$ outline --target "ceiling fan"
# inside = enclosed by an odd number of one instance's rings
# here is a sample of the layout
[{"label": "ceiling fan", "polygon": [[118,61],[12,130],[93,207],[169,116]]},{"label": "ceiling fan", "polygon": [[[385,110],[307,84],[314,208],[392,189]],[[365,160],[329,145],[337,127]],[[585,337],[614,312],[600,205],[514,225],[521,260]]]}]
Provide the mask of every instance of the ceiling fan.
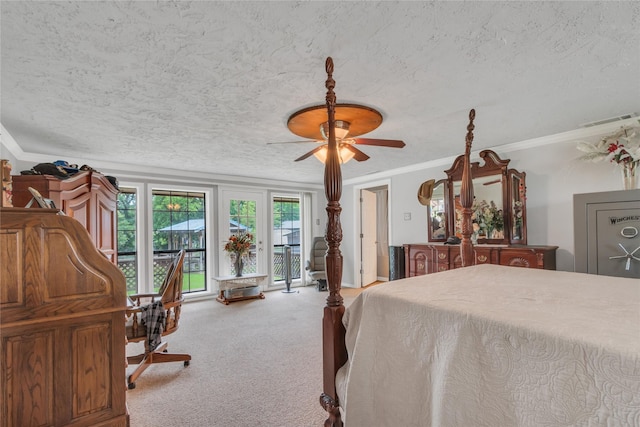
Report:
[{"label": "ceiling fan", "polygon": [[[365,161],[370,157],[354,145],[364,145],[403,148],[406,144],[400,140],[395,140],[364,138],[356,138],[375,129],[382,123],[382,114],[373,108],[355,104],[335,104],[335,134],[341,163],[345,163],[353,158],[357,161]],[[301,161],[313,155],[324,163],[326,159],[329,133],[326,109],[326,104],[304,108],[292,114],[288,119],[287,126],[294,134],[309,139],[305,141],[296,141],[292,143],[299,143],[314,142],[323,144],[294,160]]]}]

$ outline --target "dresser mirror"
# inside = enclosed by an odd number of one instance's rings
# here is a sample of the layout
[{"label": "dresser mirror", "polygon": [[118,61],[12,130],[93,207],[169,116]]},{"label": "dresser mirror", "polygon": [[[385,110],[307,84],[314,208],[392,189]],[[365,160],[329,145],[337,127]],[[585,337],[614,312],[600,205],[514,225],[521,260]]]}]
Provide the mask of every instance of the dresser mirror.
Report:
[{"label": "dresser mirror", "polygon": [[526,199],[525,172],[520,173],[512,169],[509,172],[509,176],[511,188],[511,216],[512,220],[511,225],[512,229],[511,234],[511,244],[526,244],[526,216],[525,201]]},{"label": "dresser mirror", "polygon": [[[501,175],[490,175],[483,177],[477,177],[473,178],[474,191],[474,204],[472,208],[474,212],[472,219],[473,223],[474,232],[473,241],[482,243],[488,240],[500,240],[504,238],[504,210],[503,199],[504,187]],[[461,237],[462,228],[461,224],[462,214],[462,209],[459,198],[461,183],[460,181],[453,181],[453,198],[455,206],[455,235]]]},{"label": "dresser mirror", "polygon": [[446,217],[447,207],[446,198],[448,194],[447,185],[447,181],[443,179],[434,183],[432,196],[428,205],[428,240],[432,242],[444,242],[447,238],[447,221]]},{"label": "dresser mirror", "polygon": [[[484,150],[479,153],[482,162],[472,162],[471,169],[473,180],[474,195],[473,214],[472,218],[474,231],[472,237],[473,243],[506,245],[513,244],[526,245],[526,197],[525,173],[508,168],[509,160],[503,160],[492,150]],[[428,208],[428,237],[430,242],[442,242],[453,236],[461,237],[461,208],[459,200],[463,166],[463,156],[459,156],[454,162],[451,168],[445,171],[447,178],[436,182],[432,198]]]}]

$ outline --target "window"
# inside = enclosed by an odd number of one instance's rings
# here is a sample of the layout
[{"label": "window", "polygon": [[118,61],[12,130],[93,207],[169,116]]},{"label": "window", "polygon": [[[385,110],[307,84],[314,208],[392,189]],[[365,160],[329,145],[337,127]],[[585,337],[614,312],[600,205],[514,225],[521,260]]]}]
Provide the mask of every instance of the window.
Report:
[{"label": "window", "polygon": [[301,247],[300,210],[300,198],[296,196],[273,196],[273,278],[274,282],[284,280],[286,271],[285,254],[285,248],[288,246],[291,250],[291,279],[299,279],[301,276]]},{"label": "window", "polygon": [[138,292],[138,265],[137,242],[136,238],[137,234],[137,194],[135,189],[129,188],[120,188],[117,203],[117,246],[118,258],[117,262],[126,279],[126,284],[127,294],[133,294]]},{"label": "window", "polygon": [[[229,202],[229,234],[234,234],[251,233],[253,237],[252,244],[248,256],[245,257],[243,271],[246,273],[254,273],[258,272],[256,246],[256,237],[258,236],[257,221],[258,212],[256,200],[232,199]],[[233,274],[236,274],[234,266]]]},{"label": "window", "polygon": [[153,235],[153,289],[158,290],[165,276],[168,266],[179,251],[184,248],[188,252],[185,259],[183,292],[188,293],[206,290],[206,233],[205,210],[205,193],[161,190],[152,190]]}]

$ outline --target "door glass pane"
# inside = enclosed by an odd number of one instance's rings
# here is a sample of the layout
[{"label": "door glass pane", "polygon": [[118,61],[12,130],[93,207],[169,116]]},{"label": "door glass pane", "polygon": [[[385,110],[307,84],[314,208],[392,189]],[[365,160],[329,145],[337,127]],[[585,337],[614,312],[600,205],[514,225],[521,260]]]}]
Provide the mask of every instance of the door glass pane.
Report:
[{"label": "door glass pane", "polygon": [[288,246],[291,250],[291,279],[299,279],[301,276],[301,259],[300,244],[301,240],[300,217],[300,201],[299,197],[283,197],[277,196],[273,198],[273,282],[285,280],[285,272],[286,268],[285,261],[285,248]]},{"label": "door glass pane", "polygon": [[153,210],[153,247],[154,257],[153,280],[154,290],[159,289],[166,275],[167,268],[181,249],[187,250],[184,267],[183,292],[186,293],[206,290],[206,248],[205,197],[203,193],[157,190],[153,190],[152,200]]},{"label": "door glass pane", "polygon": [[[249,233],[253,236],[252,243],[249,253],[245,257],[243,263],[243,273],[257,273],[256,250],[256,241],[255,241],[257,229],[256,228],[257,219],[256,214],[256,202],[252,200],[245,200],[231,199],[229,215],[230,220],[229,229],[229,236]],[[233,254],[228,259],[230,266],[231,273],[235,275],[234,256]]]}]

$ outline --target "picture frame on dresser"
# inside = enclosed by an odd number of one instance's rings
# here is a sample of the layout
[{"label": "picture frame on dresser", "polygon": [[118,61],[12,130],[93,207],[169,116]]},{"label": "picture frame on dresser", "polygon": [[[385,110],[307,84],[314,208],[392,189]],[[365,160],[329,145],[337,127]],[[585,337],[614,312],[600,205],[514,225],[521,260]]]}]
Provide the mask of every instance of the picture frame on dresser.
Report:
[{"label": "picture frame on dresser", "polygon": [[45,199],[37,190],[32,187],[28,187],[28,191],[32,194],[33,198],[25,206],[25,208],[31,208],[34,204],[41,208],[50,209],[56,209],[54,201],[50,199]]}]

